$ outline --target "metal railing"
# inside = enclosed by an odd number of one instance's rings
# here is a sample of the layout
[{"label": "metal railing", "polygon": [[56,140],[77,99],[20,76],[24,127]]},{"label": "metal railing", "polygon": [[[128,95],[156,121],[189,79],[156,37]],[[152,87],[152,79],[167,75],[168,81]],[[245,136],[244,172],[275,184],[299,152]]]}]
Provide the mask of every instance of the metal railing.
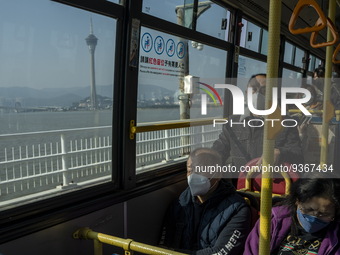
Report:
[{"label": "metal railing", "polygon": [[[56,192],[89,184],[111,180],[111,126],[74,129],[2,135],[0,135],[1,146],[0,151],[0,204],[24,201],[26,195],[35,196],[40,196],[42,192],[50,194]],[[206,126],[196,126],[145,132],[136,134],[136,167],[137,173],[151,170],[156,167],[185,159],[192,148],[212,145],[220,132],[221,127],[214,128],[211,124]],[[185,137],[186,144],[182,144]]]},{"label": "metal railing", "polygon": [[0,136],[0,140],[2,145],[0,151],[0,201],[7,200],[48,190],[55,189],[65,189],[74,187],[79,183],[109,176],[111,172],[111,127],[98,127],[94,128],[87,128],[63,130],[14,134]]},{"label": "metal railing", "polygon": [[219,133],[221,132],[221,127],[214,127],[210,124],[205,126],[194,126],[182,128],[171,129],[152,131],[145,132],[136,134],[136,161],[137,173],[144,171],[146,171],[152,167],[166,163],[170,163],[179,160],[184,160],[192,149],[199,147],[210,147],[217,138]]},{"label": "metal railing", "polygon": [[94,241],[94,255],[103,255],[102,244],[107,244],[122,248],[125,252],[123,253],[126,255],[132,255],[134,251],[146,254],[155,255],[186,255],[182,253],[146,244],[134,241],[131,239],[124,239],[100,233],[95,232],[88,228],[81,228],[76,231],[73,235],[73,239],[90,239]]}]

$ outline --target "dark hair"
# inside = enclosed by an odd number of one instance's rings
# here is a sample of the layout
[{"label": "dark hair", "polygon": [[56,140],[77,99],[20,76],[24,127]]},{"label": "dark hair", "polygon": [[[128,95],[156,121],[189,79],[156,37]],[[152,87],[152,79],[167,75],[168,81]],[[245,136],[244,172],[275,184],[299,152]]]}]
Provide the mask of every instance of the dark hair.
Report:
[{"label": "dark hair", "polygon": [[324,78],[325,76],[325,68],[320,66],[314,70],[315,75],[316,74],[318,78]]},{"label": "dark hair", "polygon": [[265,76],[266,78],[266,74],[264,73],[256,73],[258,74],[253,74],[250,79],[249,81],[253,78],[257,77],[258,76]]},{"label": "dark hair", "polygon": [[220,155],[216,150],[209,148],[198,148],[196,149],[190,153],[189,157],[191,160],[192,165],[192,169],[195,169],[196,166],[207,166],[214,165],[219,164],[217,165],[222,165],[222,159]]},{"label": "dark hair", "polygon": [[287,198],[285,203],[290,209],[292,215],[295,215],[297,207],[296,204],[297,201],[303,203],[314,197],[321,197],[326,198],[330,200],[334,203],[336,210],[335,220],[340,220],[340,210],[340,179],[330,176],[327,172],[327,178],[325,178],[325,174],[313,173],[309,173],[308,178],[301,178],[292,184],[289,196]]}]

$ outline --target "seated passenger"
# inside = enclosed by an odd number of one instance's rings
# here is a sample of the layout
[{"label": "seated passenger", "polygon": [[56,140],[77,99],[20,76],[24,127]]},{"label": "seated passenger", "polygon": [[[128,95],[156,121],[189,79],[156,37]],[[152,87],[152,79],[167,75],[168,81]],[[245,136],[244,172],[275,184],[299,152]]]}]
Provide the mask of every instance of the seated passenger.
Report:
[{"label": "seated passenger", "polygon": [[324,89],[325,70],[325,68],[321,66],[320,66],[314,70],[313,76],[313,80],[312,82],[313,86],[315,86],[317,93],[323,95]]},{"label": "seated passenger", "polygon": [[[230,118],[235,124],[231,125],[227,124],[223,125],[222,131],[218,138],[214,143],[212,147],[214,149],[221,155],[224,164],[226,162],[234,166],[239,170],[242,166],[246,165],[249,161],[256,158],[260,158],[257,164],[261,164],[262,160],[264,126],[257,125],[253,126],[256,121],[260,122],[263,121],[263,117],[252,114],[246,106],[245,109],[245,114],[241,116],[239,115],[231,116]],[[298,131],[296,127],[285,127],[277,136],[275,140],[274,153],[274,164],[280,164],[285,162],[292,163],[303,163],[303,156]],[[254,107],[258,110],[265,110],[265,98],[266,74],[256,74],[251,77],[248,83],[247,87],[252,89],[252,95],[247,95],[253,97]],[[252,122],[252,125],[247,125],[248,121]],[[243,120],[246,124],[244,125],[240,124]],[[289,123],[289,126],[293,126],[293,123]]]},{"label": "seated passenger", "polygon": [[[270,243],[270,254],[286,255],[291,254],[330,254],[328,255],[340,254],[339,230],[340,208],[339,202],[340,200],[340,180],[332,178],[328,173],[320,177],[328,177],[326,178],[318,178],[320,176],[309,173],[309,177],[300,179],[292,184],[290,194],[281,206],[273,207],[272,212]],[[247,255],[259,254],[259,221],[258,221],[247,239],[244,254]]]},{"label": "seated passenger", "polygon": [[187,163],[187,178],[189,186],[170,207],[165,217],[160,245],[177,250],[181,252],[200,255],[207,254],[241,254],[243,250],[245,241],[250,229],[250,209],[241,196],[236,193],[234,188],[230,182],[220,178],[218,173],[210,173],[204,171],[210,166],[222,165],[221,159],[218,153],[211,149],[207,148],[200,148],[193,151],[189,156]]}]

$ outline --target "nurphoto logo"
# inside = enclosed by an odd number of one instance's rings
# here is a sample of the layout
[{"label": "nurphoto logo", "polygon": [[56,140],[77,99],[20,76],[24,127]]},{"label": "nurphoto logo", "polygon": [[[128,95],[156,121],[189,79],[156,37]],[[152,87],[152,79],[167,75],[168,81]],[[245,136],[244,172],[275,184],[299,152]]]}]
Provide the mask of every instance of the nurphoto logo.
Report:
[{"label": "nurphoto logo", "polygon": [[[203,85],[211,90],[212,94],[208,89],[201,88],[206,94],[201,94],[201,114],[207,116],[207,93],[216,105],[216,100],[213,94],[218,98],[221,106],[222,104],[222,100],[216,89],[221,88],[230,90],[233,100],[233,115],[245,115],[245,97],[243,91],[237,86],[229,84],[216,84],[213,86],[199,82],[199,84]],[[308,102],[311,98],[311,94],[310,91],[304,88],[290,87],[281,87],[281,103],[280,107],[282,116],[287,115],[287,105],[293,105],[302,112],[305,116],[311,116],[311,114],[303,104]],[[213,125],[230,123],[230,125],[240,125],[254,127],[260,127],[264,125],[265,121],[270,123],[273,127],[275,122],[279,121],[283,127],[294,127],[298,124],[296,120],[292,119],[264,119],[266,120],[260,119],[252,119],[248,121],[244,120],[240,122],[235,122],[222,119],[214,119]],[[248,110],[255,116],[265,116],[274,113],[278,105],[278,90],[275,86],[272,90],[272,103],[269,109],[256,109],[256,103],[252,96],[247,96],[247,102]],[[302,94],[301,98],[289,98],[288,94]],[[247,95],[252,95],[252,88],[247,88]]]}]

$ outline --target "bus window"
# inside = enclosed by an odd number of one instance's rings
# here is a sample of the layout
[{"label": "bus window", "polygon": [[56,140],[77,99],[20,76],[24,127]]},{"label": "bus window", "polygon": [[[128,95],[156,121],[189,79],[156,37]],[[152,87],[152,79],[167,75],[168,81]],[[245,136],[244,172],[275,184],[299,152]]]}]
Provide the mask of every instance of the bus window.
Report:
[{"label": "bus window", "polygon": [[310,58],[308,71],[313,72],[314,72],[315,68],[316,68],[315,63],[316,65],[316,57],[314,55],[310,55]]},{"label": "bus window", "polygon": [[245,91],[250,77],[255,74],[262,73],[266,73],[266,63],[261,61],[257,60],[244,56],[240,55],[239,57],[238,64],[238,86],[242,89],[240,90]]},{"label": "bus window", "polygon": [[282,87],[301,87],[302,77],[302,73],[298,72],[283,68],[282,79]]},{"label": "bus window", "polygon": [[[138,100],[137,119],[138,123],[172,120],[200,118],[215,117],[222,116],[222,106],[220,106],[208,111],[206,115],[201,115],[200,106],[201,94],[205,92],[202,89],[210,88],[202,84],[194,88],[194,93],[190,94],[191,107],[186,118],[182,118],[179,113],[181,93],[180,88],[185,75],[191,75],[199,78],[200,82],[213,86],[218,83],[225,83],[225,77],[227,52],[213,47],[197,43],[193,41],[180,38],[154,30],[148,29],[142,26],[141,35],[141,41],[138,96]],[[215,102],[209,96],[208,101]],[[224,97],[222,92],[220,96]]]},{"label": "bus window", "polygon": [[303,68],[303,63],[305,55],[305,51],[288,42],[285,42],[285,46],[284,61],[285,62],[289,64],[293,65],[300,68]]},{"label": "bus window", "polygon": [[298,67],[302,68],[303,66],[303,60],[305,56],[305,52],[301,49],[297,47],[296,46],[295,53],[294,64],[297,68]]},{"label": "bus window", "polygon": [[[198,31],[217,38],[222,40],[229,41],[228,37],[229,33],[230,17],[231,19],[230,11],[214,3],[205,1],[199,1],[198,6],[199,4],[199,10],[202,10],[197,20],[197,25],[196,30]],[[202,4],[205,4],[207,9],[205,11],[204,8],[205,6]]]},{"label": "bus window", "polygon": [[261,52],[259,53],[266,55],[267,55],[268,49],[268,31],[264,29],[262,29],[262,33],[261,46]]},{"label": "bus window", "polygon": [[260,48],[260,44],[261,28],[251,22],[244,19],[242,19],[243,26],[241,35],[240,46],[256,52],[259,52]]},{"label": "bus window", "polygon": [[[1,178],[1,202],[9,204],[13,201],[24,203],[47,195],[52,196],[73,188],[81,188],[98,183],[111,181],[111,147],[113,91],[113,78],[116,32],[116,20],[111,18],[50,1],[39,0],[29,1],[14,0],[6,3],[6,7],[0,11],[2,45],[0,49],[1,57],[5,64],[0,70],[0,113],[1,119],[0,126],[1,146],[0,150]],[[27,199],[28,194],[31,198]]]},{"label": "bus window", "polygon": [[288,63],[289,64],[293,64],[294,52],[294,47],[291,43],[285,42],[285,47],[284,58],[284,62]]},{"label": "bus window", "polygon": [[[225,83],[227,51],[219,49],[182,38],[177,37],[158,31],[143,27],[141,27],[141,44],[138,83],[137,114],[137,124],[153,122],[210,118],[221,118],[223,114],[223,89],[214,89],[214,84]],[[163,130],[136,134],[137,152],[136,158],[137,172],[150,171],[151,167],[172,163],[176,160],[182,160],[182,156],[189,152],[191,146],[201,142],[203,146],[210,146],[217,136],[221,127],[214,128],[211,123],[208,127],[202,126],[169,130]],[[198,78],[200,83],[193,84],[190,92],[185,89],[183,79],[187,74]],[[202,107],[206,108],[206,112],[202,112]]]},{"label": "bus window", "polygon": [[317,68],[321,66],[323,65],[321,64],[323,64],[321,59],[317,58],[315,60],[315,68]]},{"label": "bus window", "polygon": [[193,0],[190,1],[166,0],[161,1],[157,0],[144,0],[143,2],[142,11],[147,14],[163,19],[167,21],[181,25],[186,27],[191,28],[192,24],[193,12]]}]

